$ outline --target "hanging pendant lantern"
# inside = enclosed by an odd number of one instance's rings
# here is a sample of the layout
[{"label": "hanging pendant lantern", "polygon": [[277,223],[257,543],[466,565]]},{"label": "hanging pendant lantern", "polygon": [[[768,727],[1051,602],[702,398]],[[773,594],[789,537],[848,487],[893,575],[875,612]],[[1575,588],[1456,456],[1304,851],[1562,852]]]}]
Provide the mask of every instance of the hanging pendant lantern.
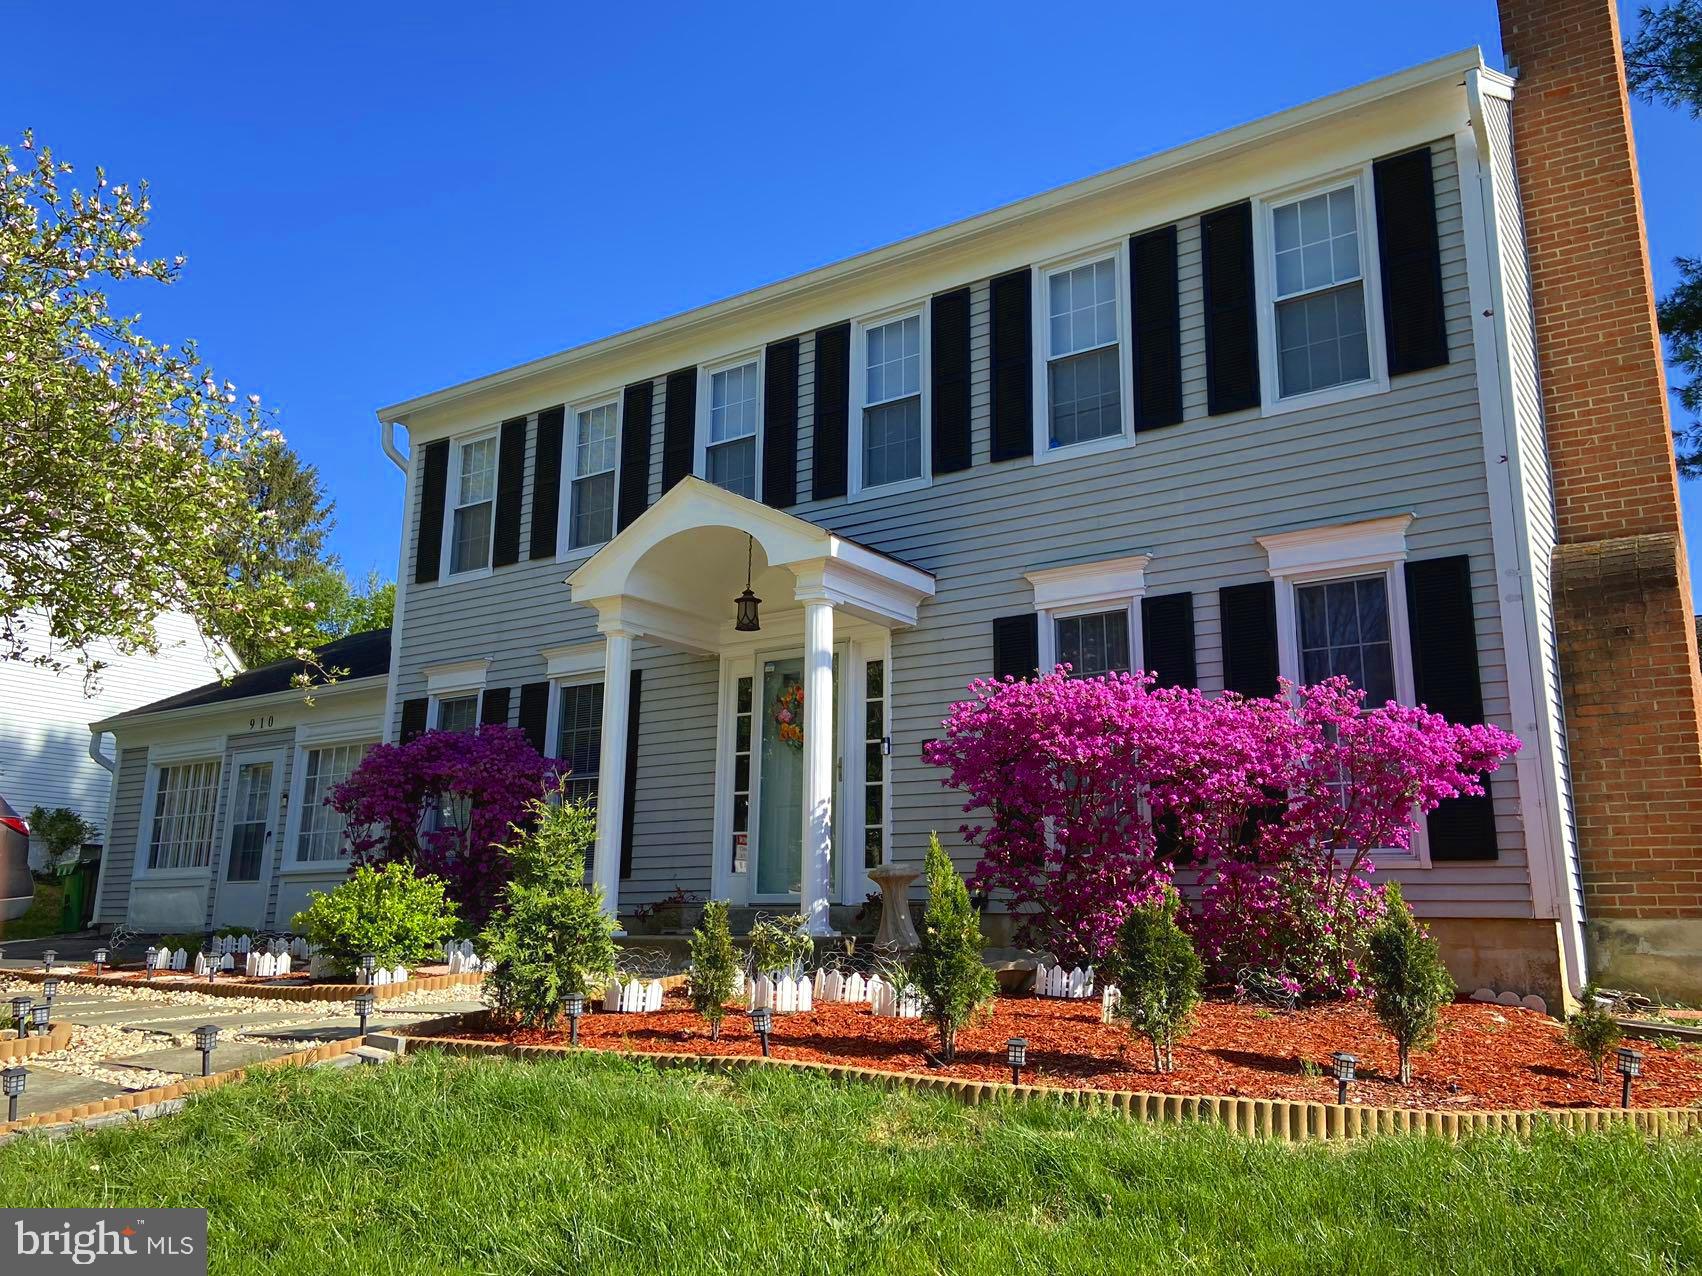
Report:
[{"label": "hanging pendant lantern", "polygon": [[759,608],[761,600],[752,592],[751,583],[753,546],[751,537],[747,534],[747,581],[745,589],[736,600],[736,617],[735,630],[739,632],[756,632],[760,631]]}]

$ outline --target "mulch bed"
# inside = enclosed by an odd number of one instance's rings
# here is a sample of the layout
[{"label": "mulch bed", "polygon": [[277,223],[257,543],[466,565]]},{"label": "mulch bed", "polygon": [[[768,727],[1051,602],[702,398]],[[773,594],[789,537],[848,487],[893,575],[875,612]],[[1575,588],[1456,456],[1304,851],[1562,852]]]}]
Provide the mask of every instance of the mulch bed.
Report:
[{"label": "mulch bed", "polygon": [[[989,1013],[960,1032],[956,1064],[937,1066],[937,1037],[924,1021],[873,1017],[866,1006],[826,1003],[807,1013],[774,1015],[771,1042],[775,1057],[993,1081],[1009,1081],[1005,1041],[1020,1035],[1030,1042],[1025,1082],[1065,1087],[1331,1102],[1337,1097],[1328,1056],[1345,1049],[1361,1057],[1349,1098],[1358,1104],[1464,1110],[1619,1106],[1621,1080],[1610,1068],[1603,1083],[1593,1082],[1587,1060],[1565,1043],[1559,1023],[1535,1011],[1462,1001],[1445,1008],[1438,1043],[1414,1059],[1414,1084],[1399,1086],[1395,1047],[1366,1007],[1334,1005],[1287,1012],[1215,1001],[1202,1005],[1186,1038],[1176,1046],[1174,1073],[1154,1073],[1148,1043],[1131,1038],[1124,1027],[1099,1023],[1099,1002],[1000,996]],[[679,993],[669,992],[657,1014],[589,1014],[580,1021],[581,1045],[628,1051],[733,1056],[761,1053],[745,1013],[729,1011],[718,1043]],[[1702,1049],[1637,1042],[1646,1057],[1632,1096],[1637,1107],[1687,1107],[1702,1100]],[[483,1015],[465,1016],[462,1028],[429,1027],[429,1035],[530,1045],[567,1044],[567,1031],[495,1029]],[[1303,1061],[1316,1066],[1320,1075],[1305,1076]]]}]

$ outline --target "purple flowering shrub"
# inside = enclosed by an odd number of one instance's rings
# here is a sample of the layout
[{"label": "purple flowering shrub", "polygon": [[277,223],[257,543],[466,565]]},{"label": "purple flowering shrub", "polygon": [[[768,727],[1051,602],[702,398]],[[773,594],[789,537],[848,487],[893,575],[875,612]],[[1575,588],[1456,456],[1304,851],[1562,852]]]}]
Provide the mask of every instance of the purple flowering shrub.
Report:
[{"label": "purple flowering shrub", "polygon": [[1130,908],[1155,901],[1181,871],[1197,900],[1189,924],[1212,977],[1234,984],[1247,972],[1311,998],[1364,992],[1361,957],[1368,932],[1382,914],[1382,890],[1371,885],[1371,850],[1408,848],[1419,818],[1447,798],[1483,792],[1482,778],[1520,747],[1515,736],[1492,726],[1457,726],[1426,710],[1392,703],[1367,711],[1362,693],[1340,678],[1261,699],[1154,686],[1144,673],[1073,680],[1061,669],[1031,680],[976,681],[923,754],[986,820],[961,830],[982,851],[971,888],[1005,891],[1021,920],[1020,937],[1073,963],[1102,960]]},{"label": "purple flowering shrub", "polygon": [[518,728],[488,725],[473,733],[430,731],[405,744],[373,746],[347,781],[333,788],[327,803],[346,818],[353,865],[406,862],[420,873],[442,877],[465,920],[476,928],[489,917],[509,876],[510,858],[499,849],[512,838],[511,828],[528,824],[528,803],[542,796],[566,769],[561,761],[542,757]]}]

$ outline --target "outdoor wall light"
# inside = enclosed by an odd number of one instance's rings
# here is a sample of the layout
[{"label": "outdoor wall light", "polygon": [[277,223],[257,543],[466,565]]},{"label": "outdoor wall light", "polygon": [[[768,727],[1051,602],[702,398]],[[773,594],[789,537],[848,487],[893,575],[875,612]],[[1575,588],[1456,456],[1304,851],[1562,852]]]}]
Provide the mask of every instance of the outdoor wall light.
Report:
[{"label": "outdoor wall light", "polygon": [[27,1037],[32,999],[27,996],[19,996],[11,999],[11,1005],[17,1033],[20,1038]]},{"label": "outdoor wall light", "polygon": [[56,950],[44,950],[43,957],[43,969],[44,975],[50,972],[52,967],[56,960],[58,955]]},{"label": "outdoor wall light", "polygon": [[1007,1042],[1007,1060],[1011,1068],[1013,1084],[1021,1084],[1021,1072],[1027,1061],[1028,1043],[1025,1038],[1010,1038]]},{"label": "outdoor wall light", "polygon": [[202,1077],[210,1076],[210,1057],[217,1044],[220,1029],[215,1025],[204,1025],[193,1030],[193,1037],[196,1049],[200,1050],[202,1057]]},{"label": "outdoor wall light", "polygon": [[93,960],[95,967],[97,976],[101,974],[104,966],[108,963],[109,953],[107,948],[102,947],[95,950],[93,956]]},{"label": "outdoor wall light", "polygon": [[772,1028],[772,1009],[768,1007],[757,1007],[750,1012],[752,1026],[761,1039],[762,1056],[770,1057],[770,1035]]},{"label": "outdoor wall light", "polygon": [[154,946],[150,946],[145,952],[145,980],[151,981],[151,976],[156,965],[160,950]]},{"label": "outdoor wall light", "polygon": [[32,1010],[34,1028],[37,1035],[42,1035],[46,1033],[50,1024],[51,1008],[49,1003],[43,1002],[35,1005]]},{"label": "outdoor wall light", "polygon": [[583,996],[571,995],[565,999],[564,1009],[570,1025],[570,1045],[577,1046],[579,1042],[579,1021],[584,1011],[585,1000]]},{"label": "outdoor wall light", "polygon": [[747,534],[747,581],[745,589],[736,599],[736,615],[735,630],[739,632],[756,632],[760,631],[759,610],[761,599],[754,594],[751,585],[753,553],[753,539]]},{"label": "outdoor wall light", "polygon": [[376,959],[375,954],[365,953],[360,956],[360,970],[362,982],[368,985],[373,984]]},{"label": "outdoor wall light", "polygon": [[359,1017],[360,1025],[360,1035],[364,1038],[368,1031],[368,1021],[375,1004],[375,995],[369,991],[357,995],[353,1000],[354,1007]]},{"label": "outdoor wall light", "polygon": [[1348,1085],[1355,1079],[1355,1069],[1358,1062],[1358,1057],[1350,1053],[1338,1051],[1332,1054],[1331,1059],[1334,1066],[1334,1074],[1338,1084],[1338,1104],[1348,1104]]},{"label": "outdoor wall light", "polygon": [[25,1090],[27,1078],[27,1070],[21,1066],[13,1066],[0,1071],[0,1088],[7,1099],[8,1111],[8,1121],[16,1121],[18,1117],[19,1100]]},{"label": "outdoor wall light", "polygon": [[1617,1070],[1622,1078],[1622,1108],[1630,1108],[1631,1102],[1632,1079],[1640,1075],[1644,1055],[1633,1048],[1623,1047],[1617,1051]]}]

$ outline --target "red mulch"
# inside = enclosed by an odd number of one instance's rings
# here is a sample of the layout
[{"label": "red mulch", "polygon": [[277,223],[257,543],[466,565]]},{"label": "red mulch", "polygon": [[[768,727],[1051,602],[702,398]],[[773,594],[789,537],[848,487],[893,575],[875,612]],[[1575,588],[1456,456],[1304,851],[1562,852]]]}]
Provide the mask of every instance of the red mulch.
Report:
[{"label": "red mulch", "polygon": [[[866,1006],[826,1003],[807,1013],[774,1015],[771,1042],[776,1057],[993,1081],[1010,1080],[1005,1041],[1020,1035],[1030,1042],[1025,1082],[1057,1086],[1335,1102],[1329,1055],[1345,1048],[1361,1058],[1349,1098],[1362,1104],[1450,1109],[1512,1109],[1619,1106],[1621,1080],[1610,1068],[1603,1083],[1592,1081],[1588,1061],[1565,1043],[1559,1023],[1532,1010],[1461,1001],[1445,1008],[1437,1045],[1414,1057],[1414,1083],[1399,1086],[1395,1048],[1367,1008],[1334,1004],[1289,1012],[1220,1002],[1202,1004],[1187,1038],[1175,1048],[1175,1072],[1156,1074],[1146,1040],[1133,1040],[1123,1026],[1100,1024],[1098,1002],[1000,996],[989,1014],[959,1032],[958,1060],[951,1068],[932,1066],[938,1038],[924,1021],[873,1017]],[[580,1021],[580,1040],[586,1046],[644,1052],[755,1056],[761,1048],[744,1012],[729,1012],[717,1043],[680,993],[668,993],[661,1012],[646,1014],[589,1014]],[[1636,1042],[1646,1058],[1632,1097],[1638,1107],[1685,1107],[1702,1100],[1702,1049]],[[567,1043],[567,1031],[478,1029],[470,1028],[438,1035],[530,1045]],[[1315,1062],[1322,1075],[1303,1076],[1301,1060]]]}]

